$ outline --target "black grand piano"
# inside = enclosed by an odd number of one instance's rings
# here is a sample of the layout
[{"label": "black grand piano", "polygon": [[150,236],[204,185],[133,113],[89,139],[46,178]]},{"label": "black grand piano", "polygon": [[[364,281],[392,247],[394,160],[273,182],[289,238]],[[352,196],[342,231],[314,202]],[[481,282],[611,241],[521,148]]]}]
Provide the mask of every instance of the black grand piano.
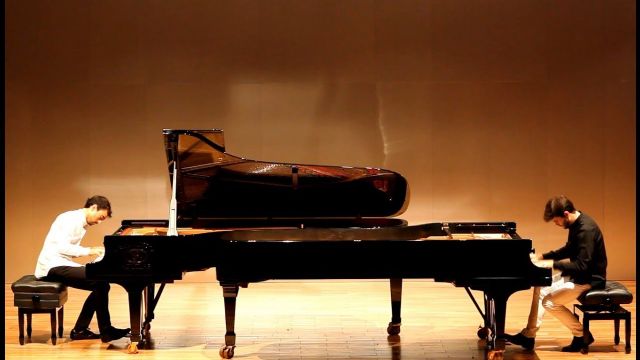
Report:
[{"label": "black grand piano", "polygon": [[[310,165],[256,161],[234,156],[226,152],[222,130],[166,130],[163,134],[173,192],[170,220],[124,220],[118,231],[104,238],[105,254],[103,259],[86,265],[87,278],[121,284],[128,292],[132,339],[128,351],[133,353],[150,342],[150,324],[154,317],[154,310],[166,283],[182,279],[183,273],[215,267],[217,279],[223,290],[226,324],[225,345],[220,348],[220,357],[232,359],[236,345],[235,328],[236,299],[240,288],[250,283],[275,279],[390,279],[391,320],[387,327],[388,335],[400,334],[402,279],[432,279],[464,288],[484,320],[484,327],[478,331],[478,337],[486,339],[488,353],[500,356],[505,347],[503,339],[507,300],[513,292],[551,284],[551,270],[534,265],[530,259],[533,241],[519,237],[515,222],[448,222],[411,225],[396,216],[404,211],[407,202],[408,184],[400,174],[385,169]],[[470,290],[483,291],[483,306],[479,305]]]}]

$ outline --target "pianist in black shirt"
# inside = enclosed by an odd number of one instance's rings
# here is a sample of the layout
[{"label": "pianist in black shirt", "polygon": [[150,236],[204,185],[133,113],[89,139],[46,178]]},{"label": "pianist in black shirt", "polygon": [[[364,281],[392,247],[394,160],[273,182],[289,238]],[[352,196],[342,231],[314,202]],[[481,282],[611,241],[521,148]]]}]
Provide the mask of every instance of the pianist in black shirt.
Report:
[{"label": "pianist in black shirt", "polygon": [[[81,246],[81,241],[89,227],[100,223],[111,216],[111,206],[109,200],[102,196],[93,196],[85,202],[84,208],[68,211],[58,215],[50,228],[39,256],[34,275],[39,279],[55,281],[74,288],[91,291],[85,302],[74,327],[70,334],[71,340],[100,339],[105,342],[122,338],[128,334],[131,329],[119,329],[112,326],[108,306],[108,297],[110,286],[108,282],[90,281],[86,279],[85,266],[73,261],[72,258],[93,255],[103,256],[104,252],[104,247],[87,247]],[[101,334],[94,333],[88,328],[95,312]]]},{"label": "pianist in black shirt", "polygon": [[[530,350],[534,348],[536,334],[542,323],[544,312],[548,311],[567,327],[573,335],[572,343],[562,348],[562,352],[578,352],[584,346],[583,326],[573,314],[565,305],[573,303],[582,293],[592,288],[603,288],[605,284],[607,260],[603,235],[596,222],[588,215],[576,209],[571,201],[565,196],[556,196],[547,201],[543,217],[546,222],[553,221],[556,225],[568,230],[568,239],[565,245],[558,249],[540,255],[532,254],[532,261],[543,266],[551,266],[560,273],[554,272],[552,285],[543,288],[538,287],[534,288],[532,303],[527,325],[521,332],[515,335],[505,335],[506,339],[510,342]],[[589,332],[587,345],[593,342],[593,337]]]}]

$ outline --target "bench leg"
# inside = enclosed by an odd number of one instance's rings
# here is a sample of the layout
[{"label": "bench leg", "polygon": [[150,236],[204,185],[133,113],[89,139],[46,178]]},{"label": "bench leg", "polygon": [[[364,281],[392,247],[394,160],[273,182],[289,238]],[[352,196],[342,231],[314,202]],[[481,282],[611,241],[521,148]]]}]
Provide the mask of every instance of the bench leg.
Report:
[{"label": "bench leg", "polygon": [[21,345],[24,345],[24,318],[25,314],[23,309],[21,308],[18,309],[19,331],[19,341]]},{"label": "bench leg", "polygon": [[51,331],[51,335],[52,345],[56,345],[57,336],[56,335],[57,328],[56,317],[56,309],[52,309],[50,313]]},{"label": "bench leg", "polygon": [[64,312],[64,307],[62,306],[58,311],[58,335],[59,337],[63,337],[63,330]]},{"label": "bench leg", "polygon": [[615,320],[614,318],[614,341],[615,345],[618,345],[620,341],[619,333],[620,323],[620,319],[616,318]]},{"label": "bench leg", "polygon": [[30,338],[31,338],[32,330],[32,314],[30,311],[26,311],[27,321],[27,337]]},{"label": "bench leg", "polygon": [[584,343],[583,347],[581,351],[582,354],[587,354],[588,352],[588,344],[589,324],[589,317],[586,313],[583,316],[583,335]]},{"label": "bench leg", "polygon": [[627,311],[625,318],[625,353],[628,354],[631,352],[631,343],[630,345],[631,337],[631,314]]}]

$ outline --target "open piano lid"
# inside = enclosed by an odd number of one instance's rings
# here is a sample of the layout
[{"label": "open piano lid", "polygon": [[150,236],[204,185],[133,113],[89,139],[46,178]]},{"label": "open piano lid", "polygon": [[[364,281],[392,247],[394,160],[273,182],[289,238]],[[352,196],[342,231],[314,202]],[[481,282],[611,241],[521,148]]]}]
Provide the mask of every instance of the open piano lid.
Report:
[{"label": "open piano lid", "polygon": [[309,165],[255,161],[228,154],[225,150],[223,130],[183,130],[163,129],[170,181],[173,182],[174,160],[178,169],[176,193],[178,221],[183,224],[205,219],[218,219],[339,218],[393,217],[401,214],[406,208],[408,187],[405,179],[398,173],[384,169],[335,166]]}]

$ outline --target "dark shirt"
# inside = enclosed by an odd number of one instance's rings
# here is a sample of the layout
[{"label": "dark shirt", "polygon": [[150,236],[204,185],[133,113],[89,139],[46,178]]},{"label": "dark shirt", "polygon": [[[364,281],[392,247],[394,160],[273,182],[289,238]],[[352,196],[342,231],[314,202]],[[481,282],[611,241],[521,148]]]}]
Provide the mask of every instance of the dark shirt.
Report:
[{"label": "dark shirt", "polygon": [[[607,259],[603,235],[600,229],[594,220],[586,214],[580,212],[579,216],[569,228],[568,241],[564,246],[556,250],[543,254],[543,259],[554,259],[553,267],[561,271],[563,276],[569,276],[571,280],[577,284],[590,284],[595,288],[600,288],[604,287],[606,276]],[[559,260],[567,259],[571,260],[568,262]]]}]

